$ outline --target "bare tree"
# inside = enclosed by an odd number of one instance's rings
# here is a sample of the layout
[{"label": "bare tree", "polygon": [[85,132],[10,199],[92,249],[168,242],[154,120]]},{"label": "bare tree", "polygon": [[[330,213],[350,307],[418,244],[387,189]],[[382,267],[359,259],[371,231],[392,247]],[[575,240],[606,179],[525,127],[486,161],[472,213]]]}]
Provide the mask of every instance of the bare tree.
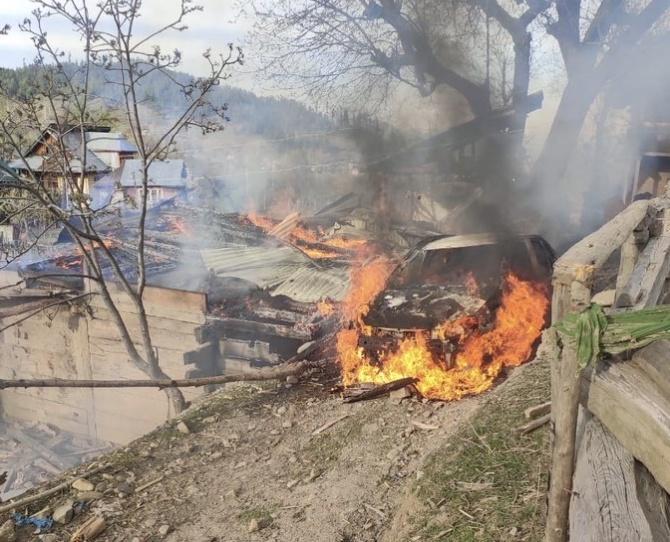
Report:
[{"label": "bare tree", "polygon": [[561,51],[567,82],[549,134],[534,168],[534,177],[541,180],[558,194],[563,192],[560,188],[570,158],[578,142],[579,136],[588,113],[595,100],[608,84],[622,77],[631,66],[632,59],[645,60],[637,55],[647,42],[663,29],[670,6],[669,0],[645,0],[641,2],[620,0],[555,0],[554,12],[548,15],[545,22],[548,32],[556,39]]},{"label": "bare tree", "polygon": [[[381,100],[387,97],[392,84],[399,83],[413,87],[423,96],[429,96],[439,89],[449,88],[462,96],[474,115],[485,115],[495,102],[504,103],[508,96],[515,105],[522,104],[528,95],[531,55],[531,25],[550,4],[550,0],[531,0],[509,4],[509,10],[496,0],[404,0],[306,0],[299,2],[288,0],[270,1],[258,0],[254,5],[257,21],[254,33],[255,41],[263,44],[261,52],[265,74],[280,78],[307,90],[312,96],[341,98],[342,89]],[[506,83],[511,80],[510,88],[505,84],[497,93],[491,83],[496,72]],[[508,64],[514,65],[512,78],[508,76]]]},{"label": "bare tree", "polygon": [[[45,215],[48,223],[62,225],[69,233],[81,252],[88,279],[92,280],[113,318],[131,362],[152,379],[165,379],[151,335],[144,300],[147,277],[147,265],[145,257],[145,225],[148,207],[149,167],[172,149],[180,133],[189,126],[207,133],[221,130],[226,119],[226,106],[214,106],[209,99],[212,92],[229,75],[228,68],[243,61],[242,51],[230,44],[225,54],[216,55],[207,50],[203,55],[209,69],[206,75],[186,80],[177,77],[174,71],[182,64],[180,51],[164,52],[157,43],[166,33],[186,31],[185,20],[190,13],[202,9],[190,0],[178,0],[173,20],[160,27],[146,30],[138,24],[142,9],[142,0],[33,0],[35,7],[31,17],[25,19],[19,28],[32,39],[36,54],[35,63],[39,77],[29,95],[15,95],[4,90],[0,91],[5,103],[0,116],[0,149],[11,152],[20,161],[22,174],[1,163],[0,197],[10,196]],[[95,69],[105,71],[107,83],[120,87],[122,98],[119,110],[125,118],[138,152],[141,165],[140,194],[135,268],[129,272],[98,230],[99,219],[104,210],[94,208],[89,197],[90,165],[86,131],[100,120],[100,109],[94,107],[91,92],[91,74]],[[162,133],[149,140],[141,105],[141,87],[146,78],[158,74],[166,78],[182,92],[182,109],[174,115]],[[43,180],[26,154],[26,134],[40,133],[45,118],[49,120],[51,128],[43,159],[57,169],[63,181],[61,195]],[[51,21],[67,22],[78,35],[82,44],[76,64],[66,62],[66,52],[58,48],[46,31]],[[138,316],[142,344],[136,345],[124,316],[117,305],[111,287],[113,282],[130,298]],[[174,409],[179,412],[186,405],[183,396],[177,389],[166,390]],[[72,149],[72,133],[79,149]],[[64,195],[68,203],[64,207],[60,198]]]}]

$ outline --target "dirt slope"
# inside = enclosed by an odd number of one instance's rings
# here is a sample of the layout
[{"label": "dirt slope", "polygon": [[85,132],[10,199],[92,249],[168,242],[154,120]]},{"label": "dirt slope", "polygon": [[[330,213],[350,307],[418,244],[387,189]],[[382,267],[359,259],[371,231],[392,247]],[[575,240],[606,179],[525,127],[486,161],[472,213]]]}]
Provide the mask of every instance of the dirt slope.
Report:
[{"label": "dirt slope", "polygon": [[[110,468],[90,479],[104,495],[70,525],[55,528],[51,541],[69,540],[68,535],[90,514],[100,512],[107,518],[108,528],[98,541],[238,542],[247,541],[321,542],[451,540],[432,527],[451,507],[445,499],[433,509],[425,504],[439,500],[430,491],[448,465],[435,464],[443,449],[475,421],[481,403],[486,403],[515,381],[524,378],[525,367],[490,394],[453,403],[422,403],[413,399],[399,403],[386,399],[347,405],[323,391],[323,386],[309,380],[289,389],[282,385],[271,389],[245,386],[219,391],[186,413],[183,419],[189,431],[173,422],[99,462],[110,462]],[[311,432],[327,423],[347,415],[338,422],[314,437]],[[49,501],[51,508],[74,495],[71,491]],[[33,540],[29,530],[22,529],[20,540]],[[160,478],[159,482],[139,492],[138,488]],[[45,505],[41,503],[28,510],[33,512]],[[427,528],[431,535],[424,537],[421,530]],[[470,539],[496,540],[476,536]]]}]

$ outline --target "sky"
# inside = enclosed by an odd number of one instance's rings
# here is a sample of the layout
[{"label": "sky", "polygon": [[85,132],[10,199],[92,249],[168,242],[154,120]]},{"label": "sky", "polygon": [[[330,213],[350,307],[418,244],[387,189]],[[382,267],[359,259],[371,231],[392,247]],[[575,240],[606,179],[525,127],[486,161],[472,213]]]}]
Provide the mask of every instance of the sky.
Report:
[{"label": "sky", "polygon": [[[201,55],[208,47],[215,51],[226,51],[229,42],[242,45],[245,37],[248,23],[238,17],[238,11],[234,6],[235,0],[199,0],[195,3],[203,6],[204,11],[191,13],[186,21],[190,29],[184,32],[173,32],[162,39],[161,46],[170,50],[177,48],[181,50],[184,56],[183,70],[195,74],[204,73],[205,65]],[[12,27],[9,35],[0,37],[0,67],[17,67],[30,62],[34,55],[29,39],[18,30],[18,23],[29,14],[35,7],[31,0],[0,0],[0,27],[9,23]],[[175,14],[180,1],[176,0],[144,0],[143,12],[144,30],[153,29],[170,21]],[[49,29],[50,38],[64,50],[75,52],[81,48],[77,36],[65,25],[52,26]],[[95,1],[91,0],[90,4],[95,5]]]}]

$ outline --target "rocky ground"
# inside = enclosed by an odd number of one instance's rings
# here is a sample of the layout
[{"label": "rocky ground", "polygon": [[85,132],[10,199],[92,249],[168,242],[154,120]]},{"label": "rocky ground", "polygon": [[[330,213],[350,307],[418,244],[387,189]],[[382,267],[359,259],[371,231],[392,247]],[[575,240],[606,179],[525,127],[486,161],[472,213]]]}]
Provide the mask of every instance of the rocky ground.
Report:
[{"label": "rocky ground", "polygon": [[[237,386],[218,391],[186,412],[181,420],[173,421],[125,448],[103,457],[82,469],[104,468],[95,474],[76,473],[84,479],[49,498],[18,510],[26,514],[51,514],[67,524],[57,524],[48,534],[34,535],[35,527],[7,528],[0,540],[47,540],[51,542],[68,541],[81,525],[96,514],[105,517],[106,529],[95,540],[123,542],[202,542],[225,541],[344,542],[456,540],[533,540],[534,527],[521,525],[534,510],[541,515],[542,488],[534,493],[531,512],[523,508],[505,529],[513,534],[499,538],[468,526],[487,505],[468,508],[472,500],[490,498],[495,486],[489,479],[505,477],[493,474],[501,465],[478,465],[473,473],[463,473],[455,489],[471,495],[465,505],[460,502],[461,493],[452,495],[450,467],[441,463],[458,451],[472,455],[467,446],[472,436],[465,435],[488,402],[497,413],[502,406],[493,400],[508,388],[512,399],[530,404],[546,398],[546,390],[535,393],[515,389],[515,384],[538,372],[538,363],[519,369],[493,393],[448,404],[385,398],[348,405],[326,391],[328,384],[317,376],[307,377],[297,385]],[[478,448],[503,466],[508,461],[489,454],[490,445],[480,430]],[[86,504],[71,521],[68,511],[77,500]],[[532,455],[543,454],[544,441],[533,441]],[[528,476],[531,490],[538,482],[535,472]],[[497,510],[506,503],[497,497],[492,501]],[[452,537],[463,527],[464,536]],[[530,440],[521,446],[529,451]],[[462,527],[453,522],[468,520]]]}]

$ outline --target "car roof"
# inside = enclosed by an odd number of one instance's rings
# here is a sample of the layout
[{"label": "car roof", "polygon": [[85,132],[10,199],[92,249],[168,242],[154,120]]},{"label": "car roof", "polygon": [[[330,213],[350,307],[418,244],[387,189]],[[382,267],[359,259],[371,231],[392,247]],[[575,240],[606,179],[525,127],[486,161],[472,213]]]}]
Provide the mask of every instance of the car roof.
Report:
[{"label": "car roof", "polygon": [[420,250],[429,251],[491,245],[507,242],[522,241],[528,239],[543,239],[539,236],[535,235],[505,235],[494,233],[479,233],[463,235],[443,236],[430,239],[422,246],[416,247]]}]

